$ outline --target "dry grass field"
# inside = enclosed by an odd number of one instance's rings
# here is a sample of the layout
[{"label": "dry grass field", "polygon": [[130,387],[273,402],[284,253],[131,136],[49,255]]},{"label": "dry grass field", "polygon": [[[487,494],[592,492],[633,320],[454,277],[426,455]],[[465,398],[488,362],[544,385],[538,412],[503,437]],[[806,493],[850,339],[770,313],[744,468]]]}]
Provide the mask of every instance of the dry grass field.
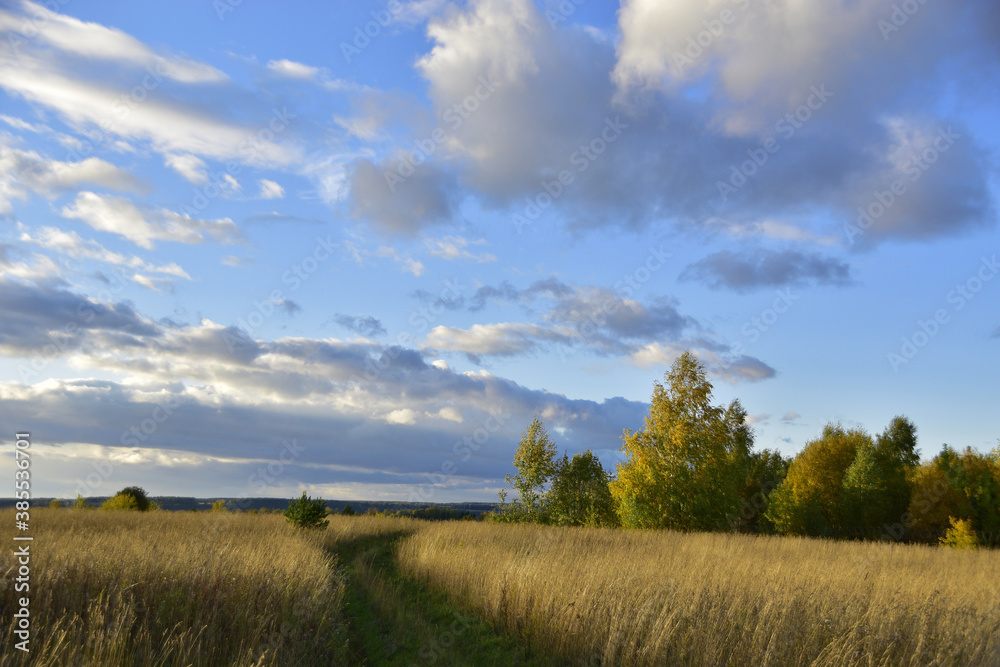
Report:
[{"label": "dry grass field", "polygon": [[[344,586],[323,543],[324,536],[291,531],[281,516],[222,513],[114,512],[32,509],[30,608],[33,627],[30,658],[13,649],[9,623],[15,599],[25,593],[14,593],[13,581],[16,569],[11,549],[5,547],[0,558],[4,620],[1,664],[64,665],[257,665],[340,664],[345,638],[340,605]],[[13,510],[0,512],[1,524],[14,526]]]},{"label": "dry grass field", "polygon": [[[438,523],[385,517],[331,517],[327,530],[303,532],[288,527],[282,516],[221,513],[119,512],[33,509],[31,580],[32,638],[30,660],[12,648],[10,614],[15,599],[12,549],[0,553],[3,650],[0,665],[306,665],[343,664],[832,665],[1000,665],[1000,551],[963,552],[933,547],[716,534],[692,534],[459,522]],[[13,512],[0,510],[0,521],[13,526]]]},{"label": "dry grass field", "polygon": [[959,552],[943,548],[872,543],[851,543],[780,537],[557,528],[528,525],[442,523],[425,526],[400,546],[399,567],[538,648],[573,663],[634,665],[1000,665],[1000,551]]}]

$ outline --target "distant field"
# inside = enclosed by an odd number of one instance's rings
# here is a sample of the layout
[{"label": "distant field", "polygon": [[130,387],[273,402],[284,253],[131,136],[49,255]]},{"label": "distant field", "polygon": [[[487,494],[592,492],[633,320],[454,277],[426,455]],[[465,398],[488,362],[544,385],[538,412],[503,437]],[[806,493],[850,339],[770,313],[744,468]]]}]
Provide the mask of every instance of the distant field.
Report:
[{"label": "distant field", "polygon": [[[329,528],[316,534],[291,530],[280,516],[226,513],[116,512],[34,509],[31,577],[32,651],[28,662],[13,648],[9,611],[15,607],[14,562],[9,547],[0,554],[3,664],[92,665],[588,664],[629,665],[1000,665],[1000,551],[959,552],[931,547],[717,534],[688,534],[463,522],[436,523],[398,518],[332,516]],[[0,525],[13,525],[13,511],[0,511]]]}]

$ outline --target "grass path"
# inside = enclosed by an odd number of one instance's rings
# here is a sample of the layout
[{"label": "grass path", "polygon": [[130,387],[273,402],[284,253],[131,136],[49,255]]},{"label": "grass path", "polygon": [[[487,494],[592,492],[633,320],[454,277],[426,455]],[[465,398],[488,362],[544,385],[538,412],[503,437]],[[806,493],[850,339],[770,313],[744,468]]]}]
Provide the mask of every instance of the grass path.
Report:
[{"label": "grass path", "polygon": [[483,620],[454,606],[442,594],[431,591],[401,574],[396,564],[395,551],[398,544],[410,534],[406,530],[394,533],[366,536],[336,543],[332,548],[343,568],[347,583],[344,600],[349,627],[349,653],[352,665],[557,665],[551,658],[531,653],[508,636],[499,633]]}]

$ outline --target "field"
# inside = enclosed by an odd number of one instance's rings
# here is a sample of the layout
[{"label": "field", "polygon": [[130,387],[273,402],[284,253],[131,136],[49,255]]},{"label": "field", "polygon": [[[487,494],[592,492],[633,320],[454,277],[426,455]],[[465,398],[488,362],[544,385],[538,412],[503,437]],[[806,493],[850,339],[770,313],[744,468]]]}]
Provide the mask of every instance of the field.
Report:
[{"label": "field", "polygon": [[[963,552],[931,547],[735,535],[554,528],[538,526],[332,516],[329,529],[313,533],[291,530],[280,516],[221,513],[139,513],[35,509],[31,567],[31,659],[13,649],[11,610],[15,608],[15,564],[9,547],[0,557],[3,649],[0,664],[93,665],[493,664],[734,665],[1000,665],[1000,552]],[[0,521],[13,526],[13,513],[2,511]]]}]

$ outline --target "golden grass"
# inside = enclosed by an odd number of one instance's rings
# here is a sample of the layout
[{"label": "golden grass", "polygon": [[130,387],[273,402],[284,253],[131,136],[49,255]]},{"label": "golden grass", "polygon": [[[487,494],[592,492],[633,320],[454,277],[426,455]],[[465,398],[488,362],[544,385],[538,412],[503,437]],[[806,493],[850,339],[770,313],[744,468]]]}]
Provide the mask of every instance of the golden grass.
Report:
[{"label": "golden grass", "polygon": [[597,664],[656,665],[1000,665],[1000,551],[958,552],[938,547],[716,534],[691,534],[456,522],[426,525],[401,544],[398,554],[402,570],[449,594],[456,602],[529,641],[534,648],[571,660]]},{"label": "golden grass", "polygon": [[[30,664],[61,665],[256,665],[337,664],[345,642],[340,605],[344,587],[325,547],[326,534],[292,530],[279,515],[254,516],[228,513],[114,512],[32,509],[30,608],[32,623]],[[26,664],[20,651],[13,650],[10,617],[21,594],[13,591],[16,568],[10,547],[0,554],[0,572],[4,576],[0,598],[4,612],[2,664]],[[0,511],[0,525],[14,526],[13,510]]]}]

